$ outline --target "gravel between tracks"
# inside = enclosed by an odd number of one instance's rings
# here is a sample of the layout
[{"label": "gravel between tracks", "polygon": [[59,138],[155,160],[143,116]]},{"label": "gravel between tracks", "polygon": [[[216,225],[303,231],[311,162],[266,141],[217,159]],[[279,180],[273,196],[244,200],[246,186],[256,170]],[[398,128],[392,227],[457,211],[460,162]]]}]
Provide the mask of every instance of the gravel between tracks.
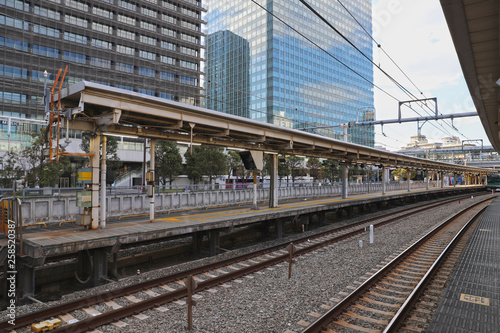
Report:
[{"label": "gravel between tracks", "polygon": [[[193,331],[187,331],[187,306],[171,303],[164,305],[169,310],[163,313],[152,309],[142,313],[150,318],[143,320],[132,318],[123,319],[129,326],[119,329],[109,324],[98,329],[102,332],[202,332],[230,333],[239,332],[283,332],[289,329],[298,333],[302,328],[296,324],[301,320],[314,320],[307,313],[316,312],[322,313],[321,305],[334,305],[328,299],[338,296],[338,292],[349,291],[346,287],[351,286],[383,260],[405,248],[436,225],[465,207],[485,198],[481,196],[463,200],[425,211],[396,223],[375,230],[375,244],[369,244],[369,237],[367,233],[319,250],[315,254],[297,257],[292,272],[292,278],[288,280],[288,264],[284,263],[245,278],[227,284],[231,287],[216,287],[217,293],[201,292],[193,311]],[[149,272],[92,289],[64,296],[60,302],[50,302],[45,305],[35,304],[19,307],[18,313],[35,311],[51,305],[76,299],[93,292],[97,293],[144,280],[158,277],[217,260],[217,258],[209,258],[190,263]],[[232,256],[236,253],[226,253],[218,257]],[[363,240],[363,248],[359,248],[359,240]],[[335,224],[324,228],[332,228],[339,225]],[[293,239],[287,239],[282,243],[286,244]]]}]

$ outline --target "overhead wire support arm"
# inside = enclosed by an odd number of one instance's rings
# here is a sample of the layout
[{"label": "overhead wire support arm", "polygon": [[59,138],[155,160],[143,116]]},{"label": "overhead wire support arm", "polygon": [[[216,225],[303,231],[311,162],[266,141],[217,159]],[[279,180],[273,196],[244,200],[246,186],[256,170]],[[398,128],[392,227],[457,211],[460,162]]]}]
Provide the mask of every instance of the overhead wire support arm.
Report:
[{"label": "overhead wire support arm", "polygon": [[434,109],[435,114],[435,118],[437,121],[438,117],[438,109],[437,98],[435,97],[431,98],[416,99],[407,101],[399,101],[398,112],[398,120],[402,121],[401,120],[401,106],[407,104],[409,104],[413,102],[424,102],[429,100],[434,101],[435,107],[435,111]]}]

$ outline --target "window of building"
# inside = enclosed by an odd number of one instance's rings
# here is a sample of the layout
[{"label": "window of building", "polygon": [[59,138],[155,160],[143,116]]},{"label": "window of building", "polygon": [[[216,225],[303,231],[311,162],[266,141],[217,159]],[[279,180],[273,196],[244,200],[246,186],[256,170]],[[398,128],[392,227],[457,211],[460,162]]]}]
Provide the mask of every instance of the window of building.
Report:
[{"label": "window of building", "polygon": [[86,28],[88,27],[88,23],[87,20],[70,15],[65,15],[64,20],[67,23],[82,27]]},{"label": "window of building", "polygon": [[148,16],[155,18],[157,17],[157,12],[154,10],[146,7],[142,7],[141,9],[141,13]]},{"label": "window of building", "polygon": [[181,26],[192,30],[199,31],[199,28],[197,24],[190,22],[186,21],[182,20],[184,21],[181,21]]},{"label": "window of building", "polygon": [[8,7],[14,8],[18,10],[22,10],[28,12],[29,12],[29,4],[22,2],[24,1],[16,0],[0,0],[0,5],[4,5]]},{"label": "window of building", "polygon": [[38,45],[33,45],[33,54],[37,54],[37,55],[49,57],[54,58],[58,58],[59,56],[59,50],[54,48],[46,47]]},{"label": "window of building", "polygon": [[176,45],[172,43],[164,41],[161,41],[161,47],[166,49],[169,50],[175,51],[176,47]]},{"label": "window of building", "polygon": [[129,25],[134,26],[136,25],[136,19],[125,15],[119,14],[118,17],[118,21]]},{"label": "window of building", "polygon": [[143,30],[144,29],[156,32],[156,25],[153,24],[148,22],[142,21],[140,22],[140,26]]},{"label": "window of building", "polygon": [[38,6],[35,6],[34,9],[34,14],[37,15],[54,20],[60,20],[60,13],[59,13],[55,11]]},{"label": "window of building", "polygon": [[67,51],[64,51],[63,54],[63,59],[69,61],[77,63],[85,64],[86,62],[86,56],[82,54],[75,53]]},{"label": "window of building", "polygon": [[121,45],[116,45],[116,52],[133,56],[135,55],[135,50],[134,48]]},{"label": "window of building", "polygon": [[168,28],[162,27],[161,30],[162,35],[164,35],[175,38],[176,36],[176,31]]},{"label": "window of building", "polygon": [[44,26],[36,24],[33,24],[33,32],[36,33],[53,37],[59,38],[60,34],[59,30]]},{"label": "window of building", "polygon": [[136,36],[134,32],[132,32],[125,30],[121,29],[117,29],[117,36],[120,37],[132,40],[135,40],[135,36]]},{"label": "window of building", "polygon": [[160,72],[160,78],[161,80],[174,82],[175,80],[175,75],[171,73],[165,72]]},{"label": "window of building", "polygon": [[26,104],[26,95],[23,95],[15,93],[0,91],[0,101],[5,103],[16,104]]},{"label": "window of building", "polygon": [[118,0],[118,6],[132,11],[136,11],[136,5],[126,1],[120,0]]},{"label": "window of building", "polygon": [[23,69],[23,68],[4,65],[0,65],[0,75],[1,75],[8,78],[19,79],[27,79],[27,69]]},{"label": "window of building", "polygon": [[194,63],[187,61],[181,60],[180,62],[180,66],[184,68],[193,69],[191,70],[196,70],[198,69],[198,65],[195,63]]},{"label": "window of building", "polygon": [[151,77],[155,77],[155,70],[147,68],[141,67],[139,67],[139,75],[144,76]]},{"label": "window of building", "polygon": [[138,89],[138,92],[144,94],[152,96],[155,96],[155,92],[152,90],[142,89]]},{"label": "window of building", "polygon": [[14,49],[26,52],[30,51],[29,50],[29,48],[28,43],[20,41],[10,39],[2,37],[0,37],[0,46],[5,46],[5,47]]},{"label": "window of building", "polygon": [[177,10],[177,4],[172,3],[169,1],[162,1],[162,6],[164,7],[172,10],[175,11]]},{"label": "window of building", "polygon": [[177,20],[177,18],[167,14],[162,14],[162,21],[173,24],[176,24]]},{"label": "window of building", "polygon": [[68,32],[65,32],[64,35],[64,39],[68,41],[74,42],[82,44],[87,44],[87,37],[81,35]]},{"label": "window of building", "polygon": [[134,66],[132,65],[119,62],[116,62],[115,67],[116,70],[119,71],[133,74],[134,72]]},{"label": "window of building", "polygon": [[121,85],[116,85],[116,87],[122,89],[126,90],[133,91],[133,87],[129,86]]},{"label": "window of building", "polygon": [[198,55],[198,51],[194,49],[182,46],[180,48],[180,52],[185,54],[193,56],[197,56]]},{"label": "window of building", "polygon": [[107,25],[95,22],[92,22],[92,29],[94,30],[108,34],[112,34],[112,27]]},{"label": "window of building", "polygon": [[181,33],[180,36],[181,39],[188,42],[198,44],[198,38],[194,36],[189,35],[184,33]]},{"label": "window of building", "polygon": [[156,39],[154,38],[142,35],[140,35],[140,42],[151,45],[156,45]]},{"label": "window of building", "polygon": [[113,17],[113,13],[111,11],[104,9],[99,8],[97,7],[93,7],[92,10],[93,14],[99,16],[104,17],[110,19],[114,18]]},{"label": "window of building", "polygon": [[91,57],[91,59],[90,64],[93,66],[103,68],[111,68],[111,61],[109,60],[104,59],[96,57]]},{"label": "window of building", "polygon": [[156,60],[156,54],[151,52],[143,51],[145,50],[140,50],[139,52],[139,56],[142,58],[150,60]]},{"label": "window of building", "polygon": [[1,15],[0,16],[0,24],[3,25],[7,25],[7,26],[19,29],[28,31],[29,29],[29,23],[21,20],[15,19]]},{"label": "window of building", "polygon": [[171,57],[165,56],[162,55],[160,58],[161,62],[172,65],[175,65],[176,63],[176,59]]},{"label": "window of building", "polygon": [[188,85],[195,86],[197,85],[197,79],[189,77],[183,76],[179,76],[180,83]]},{"label": "window of building", "polygon": [[181,7],[180,11],[184,14],[195,18],[199,18],[199,13],[197,11],[187,8]]},{"label": "window of building", "polygon": [[110,49],[112,49],[112,43],[110,42],[105,41],[93,38],[91,42],[91,45],[97,48]]},{"label": "window of building", "polygon": [[68,7],[83,11],[88,11],[88,5],[84,3],[78,1],[72,0],[65,0],[65,3]]},{"label": "window of building", "polygon": [[168,93],[160,92],[159,95],[159,97],[166,99],[173,100],[173,95]]}]

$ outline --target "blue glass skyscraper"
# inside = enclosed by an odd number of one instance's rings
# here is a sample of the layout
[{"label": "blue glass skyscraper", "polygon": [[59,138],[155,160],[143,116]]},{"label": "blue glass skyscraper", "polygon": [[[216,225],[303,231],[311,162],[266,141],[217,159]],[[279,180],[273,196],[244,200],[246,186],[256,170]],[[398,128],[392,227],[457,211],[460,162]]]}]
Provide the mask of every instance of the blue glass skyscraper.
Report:
[{"label": "blue glass skyscraper", "polygon": [[[207,107],[226,112],[227,108],[248,108],[247,117],[298,129],[314,127],[310,131],[341,139],[342,132],[338,124],[356,120],[365,121],[373,117],[373,64],[297,0],[257,0],[253,1],[221,0],[206,0],[207,41],[206,70],[207,78],[205,85],[207,97],[206,102]],[[328,0],[307,1],[359,49],[371,59],[372,55],[372,40],[362,29],[372,33],[371,2],[364,0],[350,0],[343,3],[349,12],[338,1]],[[374,146],[374,129],[366,128],[349,129],[350,141]],[[248,43],[248,56],[242,53],[242,40]],[[226,43],[221,43],[218,34],[226,34]],[[231,45],[239,48],[238,52],[231,51]],[[227,43],[230,32],[233,42]],[[350,15],[356,17],[362,28]],[[309,41],[293,29],[308,37]],[[241,98],[244,93],[249,99]]]}]

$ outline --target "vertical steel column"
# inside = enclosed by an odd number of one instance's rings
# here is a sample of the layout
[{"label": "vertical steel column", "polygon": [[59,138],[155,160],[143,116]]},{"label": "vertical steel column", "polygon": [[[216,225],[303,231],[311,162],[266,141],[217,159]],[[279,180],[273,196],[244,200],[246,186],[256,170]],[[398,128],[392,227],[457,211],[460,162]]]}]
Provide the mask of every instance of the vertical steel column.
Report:
[{"label": "vertical steel column", "polygon": [[385,166],[382,165],[382,194],[384,195],[386,192],[386,181],[387,183],[386,174],[386,170]]},{"label": "vertical steel column", "polygon": [[277,184],[278,178],[278,156],[277,154],[273,154],[272,153],[271,158],[270,187],[270,194],[269,207],[272,208],[277,208],[278,206],[278,182]]},{"label": "vertical steel column", "polygon": [[94,136],[90,136],[90,152],[94,155],[90,157],[90,162],[92,171],[91,196],[92,200],[91,213],[91,229],[94,230],[98,229],[99,225],[99,170],[100,148],[100,134],[96,133]]},{"label": "vertical steel column", "polygon": [[439,187],[444,188],[444,174],[442,171],[439,173],[440,177],[440,180],[441,186]]},{"label": "vertical steel column", "polygon": [[152,187],[152,193],[150,199],[150,222],[154,222],[155,197],[155,139],[151,139],[150,142],[150,171],[152,179],[151,183]]},{"label": "vertical steel column", "polygon": [[411,170],[409,169],[407,169],[407,189],[409,193],[411,190]]},{"label": "vertical steel column", "polygon": [[343,163],[342,166],[342,199],[347,199],[348,195],[348,168],[347,163]]},{"label": "vertical steel column", "polygon": [[425,171],[426,179],[426,189],[429,190],[429,184],[430,180],[429,175],[429,171],[427,170]]},{"label": "vertical steel column", "polygon": [[101,169],[101,217],[100,228],[103,229],[106,227],[106,178],[107,168],[106,164],[107,144],[107,138],[104,134],[103,137],[102,146]]}]

